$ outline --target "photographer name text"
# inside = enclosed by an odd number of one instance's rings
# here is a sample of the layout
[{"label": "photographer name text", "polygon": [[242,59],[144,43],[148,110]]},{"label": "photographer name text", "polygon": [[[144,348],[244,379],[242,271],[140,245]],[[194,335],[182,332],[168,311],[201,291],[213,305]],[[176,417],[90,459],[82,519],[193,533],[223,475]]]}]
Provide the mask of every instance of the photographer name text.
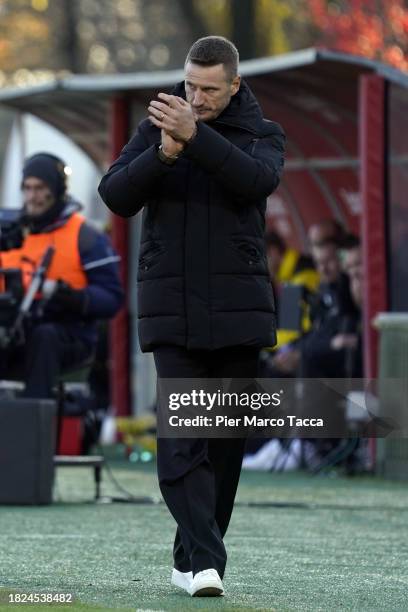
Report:
[{"label": "photographer name text", "polygon": [[223,415],[218,415],[214,417],[199,415],[192,417],[181,417],[177,415],[171,415],[169,418],[169,425],[173,427],[255,427],[263,428],[268,427],[324,427],[324,420],[321,418],[300,418],[294,415],[286,415],[285,417],[271,418],[262,418],[255,415],[245,415],[241,417],[230,417]]}]

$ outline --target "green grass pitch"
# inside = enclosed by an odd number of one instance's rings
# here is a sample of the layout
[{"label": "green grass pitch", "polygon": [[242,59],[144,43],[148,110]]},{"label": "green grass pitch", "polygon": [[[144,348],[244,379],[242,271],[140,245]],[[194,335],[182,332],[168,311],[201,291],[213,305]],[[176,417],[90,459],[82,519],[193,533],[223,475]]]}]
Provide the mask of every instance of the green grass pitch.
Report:
[{"label": "green grass pitch", "polygon": [[[149,611],[176,610],[180,611],[207,610],[302,612],[357,611],[406,612],[408,608],[408,485],[369,477],[352,479],[309,476],[305,474],[242,474],[236,506],[226,540],[229,558],[225,580],[226,597],[222,598],[192,598],[171,586],[169,580],[172,564],[171,550],[175,529],[174,521],[163,504],[139,505],[120,503],[92,504],[93,483],[91,470],[65,468],[57,471],[54,504],[47,507],[0,507],[0,610],[30,610],[37,612],[53,609],[88,612],[112,609]],[[112,457],[112,467],[121,484],[137,495],[159,497],[154,465],[132,465]],[[60,606],[6,604],[8,591],[33,592],[73,592],[75,604]],[[103,494],[120,496],[104,472]]]}]

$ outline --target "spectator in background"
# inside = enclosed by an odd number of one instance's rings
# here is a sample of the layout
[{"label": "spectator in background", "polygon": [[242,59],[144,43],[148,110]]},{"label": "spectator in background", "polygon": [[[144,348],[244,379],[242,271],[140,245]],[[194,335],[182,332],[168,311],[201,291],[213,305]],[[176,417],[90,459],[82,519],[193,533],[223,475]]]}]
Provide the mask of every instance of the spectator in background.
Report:
[{"label": "spectator in background", "polygon": [[34,301],[29,322],[25,330],[25,341],[23,345],[12,344],[0,350],[0,376],[7,376],[12,372],[23,377],[26,383],[25,396],[32,398],[49,398],[59,375],[64,368],[78,365],[92,355],[97,342],[96,320],[112,318],[122,305],[123,294],[118,271],[118,257],[114,252],[107,237],[88,224],[80,213],[81,207],[67,192],[65,162],[49,153],[38,153],[25,161],[22,178],[22,188],[24,199],[24,207],[14,230],[16,236],[20,234],[14,246],[0,252],[1,267],[21,270],[24,291],[28,289],[33,274],[49,246],[53,246],[55,251],[48,269],[42,295]]},{"label": "spectator in background", "polygon": [[[349,236],[346,241],[343,235],[344,249],[344,265],[343,269],[337,242],[331,240],[315,243],[313,249],[314,259],[321,282],[311,313],[312,328],[308,334],[280,350],[272,359],[273,367],[270,372],[277,377],[302,375],[311,378],[362,377],[360,313],[362,290],[362,277],[361,254],[358,238]],[[302,451],[300,441],[295,439],[288,444],[278,439],[266,440],[250,440],[244,462],[244,468],[252,470],[287,470],[299,466],[302,459],[312,464],[338,445],[338,440],[312,440],[308,440]],[[313,402],[315,406],[305,405],[305,415],[317,408],[317,416],[321,416],[321,410],[328,406],[334,406],[336,398],[329,394]],[[347,458],[347,469],[358,470],[358,462],[353,452]]]},{"label": "spectator in background", "polygon": [[[300,350],[302,358],[302,372],[304,376],[311,377],[346,377],[345,363],[346,335],[355,331],[358,318],[358,311],[352,300],[348,279],[342,270],[337,243],[330,240],[314,246],[314,258],[321,281],[319,292],[311,313],[312,321],[312,330],[301,342]],[[340,336],[343,340],[335,339]]]},{"label": "spectator in background", "polygon": [[332,338],[353,328],[353,320],[356,316],[356,310],[351,298],[348,278],[342,271],[337,242],[331,241],[325,241],[320,243],[315,243],[313,249],[314,260],[320,280],[319,292],[313,302],[310,313],[312,324],[311,331],[301,339],[277,354],[273,360],[274,368],[283,375],[295,375],[301,366],[301,374],[308,377],[321,376],[336,376],[345,354],[341,353],[342,347],[336,348],[331,347]]},{"label": "spectator in background", "polygon": [[[275,352],[272,359],[268,359],[267,367],[272,376],[290,376],[295,375],[300,366],[301,358],[301,353],[295,343],[291,344],[295,339],[299,338],[299,334],[290,334],[289,336],[281,331],[278,334],[278,342],[277,346],[284,349]],[[315,263],[315,251],[319,246],[332,241],[339,246],[345,238],[345,231],[342,225],[335,219],[327,218],[309,227],[308,234],[308,240],[310,245],[312,256],[312,268]],[[279,277],[281,268],[286,269],[282,265],[286,247],[279,236],[267,235],[266,238],[268,245],[268,264],[272,278]],[[303,331],[310,331],[311,326],[307,323],[307,319],[303,320]],[[319,282],[319,269],[315,277],[315,290]],[[323,259],[323,268],[327,267]],[[324,279],[325,274],[325,270],[322,270]]]}]

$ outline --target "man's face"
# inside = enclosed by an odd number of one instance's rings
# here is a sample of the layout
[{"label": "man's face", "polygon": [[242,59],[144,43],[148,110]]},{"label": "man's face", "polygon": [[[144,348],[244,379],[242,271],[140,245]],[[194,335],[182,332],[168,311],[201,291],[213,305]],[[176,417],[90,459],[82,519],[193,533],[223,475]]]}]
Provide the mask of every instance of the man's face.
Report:
[{"label": "man's face", "polygon": [[350,279],[350,289],[353,300],[356,305],[360,308],[362,308],[363,302],[363,285],[362,278],[356,277]]},{"label": "man's face", "polygon": [[186,98],[192,107],[195,119],[205,122],[211,121],[217,118],[228,105],[232,96],[238,91],[240,84],[240,77],[236,76],[233,80],[229,80],[222,63],[214,66],[203,66],[189,62],[185,65],[185,84]]},{"label": "man's face", "polygon": [[28,215],[34,217],[42,215],[54,205],[55,201],[55,197],[46,183],[38,178],[33,177],[29,177],[24,180],[22,188],[24,199],[25,208]]},{"label": "man's face", "polygon": [[341,272],[341,266],[336,247],[330,244],[314,248],[313,252],[313,256],[317,270],[319,274],[321,282],[326,283],[332,283],[337,281]]},{"label": "man's face", "polygon": [[361,280],[363,276],[362,261],[362,255],[361,250],[358,246],[357,248],[350,249],[345,252],[344,259],[344,270],[349,276],[351,280]]},{"label": "man's face", "polygon": [[362,307],[363,297],[363,273],[362,252],[360,247],[356,247],[345,251],[343,264],[344,270],[349,277],[351,295],[356,305],[360,308]]}]

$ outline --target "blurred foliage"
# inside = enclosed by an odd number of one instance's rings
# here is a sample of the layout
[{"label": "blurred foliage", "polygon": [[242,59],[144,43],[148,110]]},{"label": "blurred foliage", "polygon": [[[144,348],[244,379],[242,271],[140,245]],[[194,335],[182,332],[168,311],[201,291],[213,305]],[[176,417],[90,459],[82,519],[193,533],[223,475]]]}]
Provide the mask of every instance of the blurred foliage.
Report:
[{"label": "blurred foliage", "polygon": [[261,55],[272,55],[284,53],[290,51],[291,47],[288,37],[285,31],[285,23],[289,20],[294,18],[294,11],[289,2],[282,0],[257,0],[256,27],[258,46]]},{"label": "blurred foliage", "polygon": [[0,0],[0,84],[29,84],[68,72],[108,73],[175,68],[182,66],[189,47],[198,37],[210,34],[220,34],[231,38],[237,45],[243,58],[273,55],[317,44],[382,60],[403,69],[407,68],[408,11],[403,0],[110,0]]},{"label": "blurred foliage", "polygon": [[[245,20],[245,15],[243,11],[243,0],[194,0],[192,1],[206,26],[207,32],[224,35],[233,39],[240,49],[243,41],[236,38],[234,28],[238,21],[243,18],[242,29],[248,38],[252,37],[253,49],[252,57],[257,57],[273,55],[283,53],[299,47],[299,42],[311,42],[308,32],[308,26],[305,12],[301,13],[298,9],[300,4],[298,0],[249,0],[253,3],[252,23]],[[300,27],[304,28],[304,35],[299,39],[291,37],[291,32]],[[295,21],[298,27],[294,26]]]},{"label": "blurred foliage", "polygon": [[4,69],[11,73],[22,66],[21,58],[24,58],[24,67],[28,68],[33,67],[38,67],[47,53],[47,47],[50,33],[48,21],[42,15],[38,15],[31,12],[24,7],[10,11],[5,10],[5,3],[2,2],[0,12],[0,66]]},{"label": "blurred foliage", "polygon": [[149,0],[62,0],[0,0],[0,83],[19,84],[36,82],[50,76],[49,71],[55,74],[62,71],[92,73],[124,72],[179,67],[183,63],[187,49],[192,39],[192,29],[181,8],[182,1]]},{"label": "blurred foliage", "polygon": [[230,35],[232,27],[231,3],[227,0],[196,0],[190,3],[195,4],[195,10],[205,24],[208,33],[222,35],[226,36]]},{"label": "blurred foliage", "polygon": [[402,70],[408,71],[408,10],[407,3],[403,0],[308,0],[311,18],[317,30],[318,42],[326,47],[382,61]]}]

